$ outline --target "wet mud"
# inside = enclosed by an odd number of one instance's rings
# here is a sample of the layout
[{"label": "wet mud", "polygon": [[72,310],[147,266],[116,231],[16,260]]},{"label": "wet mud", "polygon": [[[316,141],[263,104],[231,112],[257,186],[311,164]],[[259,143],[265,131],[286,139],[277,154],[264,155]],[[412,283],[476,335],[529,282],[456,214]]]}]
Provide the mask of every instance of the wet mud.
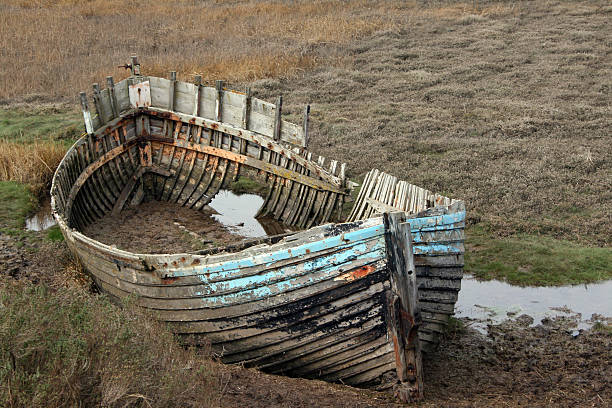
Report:
[{"label": "wet mud", "polygon": [[119,249],[137,253],[174,253],[198,251],[235,244],[246,239],[278,234],[289,231],[284,225],[272,219],[262,218],[254,218],[263,201],[261,197],[249,194],[237,195],[229,191],[220,191],[210,204],[199,211],[183,207],[173,203],[154,201],[147,202],[124,210],[117,216],[108,215],[85,228],[84,234],[105,244],[114,246]]}]

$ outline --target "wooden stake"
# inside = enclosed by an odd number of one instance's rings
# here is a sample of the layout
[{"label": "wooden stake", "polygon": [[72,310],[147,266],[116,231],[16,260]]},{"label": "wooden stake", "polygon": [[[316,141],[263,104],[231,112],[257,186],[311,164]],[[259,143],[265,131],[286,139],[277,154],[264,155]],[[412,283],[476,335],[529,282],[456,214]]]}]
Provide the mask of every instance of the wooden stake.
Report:
[{"label": "wooden stake", "polygon": [[131,66],[132,76],[137,76],[141,75],[140,65],[138,61],[138,57],[136,56],[131,56]]},{"label": "wooden stake", "polygon": [[169,91],[169,110],[172,111],[174,110],[175,88],[177,77],[177,72],[175,71],[170,71],[169,79],[171,80]]},{"label": "wooden stake", "polygon": [[416,278],[410,224],[406,222],[405,212],[383,213],[383,220],[385,228],[385,238],[387,258],[387,267],[389,271],[391,287],[390,312],[389,327],[395,348],[397,376],[400,382],[395,389],[396,394],[402,402],[410,402],[422,400],[423,396],[422,362],[418,329],[422,321],[418,304]]},{"label": "wooden stake", "polygon": [[222,118],[222,101],[223,83],[225,83],[221,80],[217,80],[216,83],[216,89],[217,93],[216,94],[215,115],[215,119],[217,122],[221,122]]},{"label": "wooden stake", "polygon": [[94,130],[93,128],[93,124],[90,111],[89,110],[86,94],[85,92],[80,92],[80,98],[82,109],[85,125],[86,131],[89,135],[93,134]]},{"label": "wooden stake", "polygon": [[248,130],[250,113],[251,105],[251,88],[247,87],[245,92],[246,96],[242,114],[242,126],[243,128]]},{"label": "wooden stake", "polygon": [[303,141],[303,147],[306,148],[308,147],[309,137],[309,132],[308,134],[309,127],[309,123],[310,105],[306,105],[304,112],[303,125],[304,138]]},{"label": "wooden stake", "polygon": [[114,89],[114,81],[112,76],[107,76],[106,79],[107,83],[107,87],[109,91],[109,97],[111,108],[113,118],[116,118],[118,115],[117,103],[115,94]]},{"label": "wooden stake", "polygon": [[273,137],[275,141],[279,141],[280,140],[281,130],[281,124],[282,102],[282,96],[279,96],[276,101],[276,112],[274,126],[274,130]]},{"label": "wooden stake", "polygon": [[202,81],[202,76],[200,75],[195,75],[194,79],[194,83],[196,87],[195,91],[194,112],[194,116],[199,116],[200,110],[200,102],[199,104]]}]

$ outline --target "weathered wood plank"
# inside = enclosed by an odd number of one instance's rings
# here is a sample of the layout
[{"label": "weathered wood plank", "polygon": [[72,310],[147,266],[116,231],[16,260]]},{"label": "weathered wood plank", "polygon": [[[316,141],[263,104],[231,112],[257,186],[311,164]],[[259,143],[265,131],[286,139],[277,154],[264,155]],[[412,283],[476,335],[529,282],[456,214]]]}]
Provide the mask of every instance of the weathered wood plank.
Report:
[{"label": "weathered wood plank", "polygon": [[390,324],[396,355],[397,373],[400,383],[395,392],[403,402],[421,400],[423,397],[423,389],[422,366],[420,346],[418,339],[418,329],[421,322],[421,317],[418,305],[418,294],[416,280],[416,273],[413,258],[410,224],[405,222],[405,213],[401,212],[385,213],[383,217],[385,228],[385,237],[387,256],[387,265],[389,272],[392,292],[391,299]]}]

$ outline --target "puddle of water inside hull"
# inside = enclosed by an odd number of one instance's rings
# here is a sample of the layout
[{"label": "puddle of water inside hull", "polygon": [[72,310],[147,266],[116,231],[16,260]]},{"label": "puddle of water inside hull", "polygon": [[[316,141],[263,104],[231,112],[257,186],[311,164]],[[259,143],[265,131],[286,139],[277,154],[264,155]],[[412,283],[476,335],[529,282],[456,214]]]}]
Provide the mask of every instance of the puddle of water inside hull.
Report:
[{"label": "puddle of water inside hull", "polygon": [[38,212],[32,216],[26,219],[26,229],[33,231],[42,231],[47,229],[56,224],[55,220],[51,213],[50,201],[45,201],[41,206]]},{"label": "puddle of water inside hull", "polygon": [[263,198],[257,195],[251,194],[242,194],[238,195],[228,190],[220,190],[211,201],[208,205],[218,213],[213,215],[214,219],[227,227],[234,233],[247,237],[254,238],[279,234],[290,231],[290,228],[275,220],[267,217],[259,218],[254,217],[264,202]]},{"label": "puddle of water inside hull", "polygon": [[[590,319],[594,313],[608,317],[612,316],[612,280],[593,284],[555,287],[523,287],[515,286],[499,281],[479,281],[466,274],[463,279],[458,301],[455,308],[455,317],[466,317],[481,320],[487,323],[497,324],[511,316],[526,314],[534,318],[534,325],[541,323],[543,319],[559,316],[567,316],[580,314],[579,329],[590,326],[583,320]],[[481,330],[485,329],[486,323],[477,324],[473,326]]]}]

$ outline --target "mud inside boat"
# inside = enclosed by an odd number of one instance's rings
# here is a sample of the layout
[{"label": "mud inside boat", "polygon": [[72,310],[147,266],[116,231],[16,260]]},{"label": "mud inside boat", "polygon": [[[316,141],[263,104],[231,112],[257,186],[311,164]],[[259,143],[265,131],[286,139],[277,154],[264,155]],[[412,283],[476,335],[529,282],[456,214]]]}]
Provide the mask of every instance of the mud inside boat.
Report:
[{"label": "mud inside boat", "polygon": [[[346,165],[308,152],[308,107],[301,127],[282,119],[282,98],[275,105],[252,97],[250,92],[229,91],[218,80],[215,88],[203,86],[198,76],[193,83],[177,81],[175,72],[167,79],[141,75],[137,60],[132,60],[130,77],[116,84],[108,77],[106,90],[95,84],[92,100],[81,94],[86,133],[67,153],[55,173],[51,192],[53,213],[70,247],[102,291],[115,298],[137,294],[137,304],[150,310],[187,341],[210,343],[225,363],[241,363],[275,373],[395,390],[405,401],[423,396],[419,350],[434,347],[456,302],[462,276],[465,209],[463,203],[434,193],[377,170],[367,173],[353,203],[349,192],[357,186],[346,178]],[[157,225],[162,221],[201,243],[207,241],[204,230],[214,234],[215,220],[210,205],[218,194],[239,182],[263,193],[255,218],[269,218],[281,223],[275,234],[244,239],[229,232],[203,247],[176,247]],[[130,225],[152,226],[159,242],[153,251],[147,235],[148,251],[138,250],[139,239],[128,237],[126,244],[108,233]],[[157,222],[150,222],[150,214],[164,209],[173,216],[157,215]]]}]

